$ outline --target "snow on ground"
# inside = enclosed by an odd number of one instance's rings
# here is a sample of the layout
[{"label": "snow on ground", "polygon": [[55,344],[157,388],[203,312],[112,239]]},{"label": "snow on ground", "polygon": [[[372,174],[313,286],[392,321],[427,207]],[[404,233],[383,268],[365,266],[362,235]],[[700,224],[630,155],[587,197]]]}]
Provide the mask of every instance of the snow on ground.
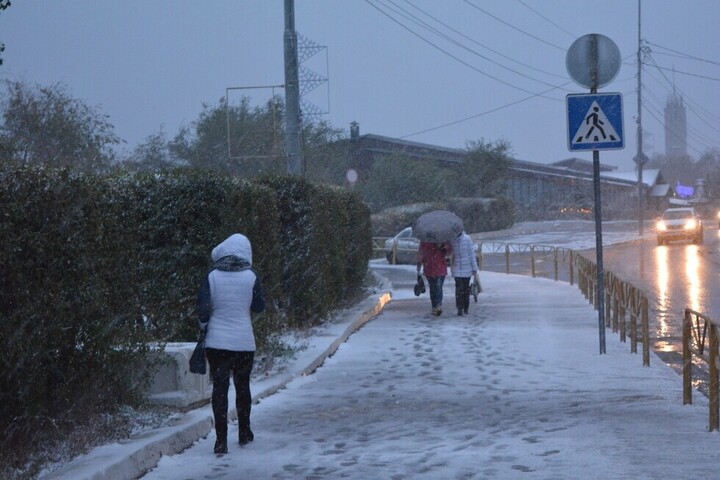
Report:
[{"label": "snow on ground", "polygon": [[[213,432],[179,455],[165,455],[145,479],[248,478],[567,478],[713,478],[720,452],[720,436],[707,432],[707,400],[696,393],[694,406],[682,406],[681,379],[653,355],[650,368],[642,367],[641,358],[607,331],[607,355],[598,354],[598,317],[576,288],[561,282],[488,272],[482,274],[484,291],[468,317],[452,316],[453,281],[449,278],[445,286],[446,315],[439,318],[429,316],[429,298],[413,296],[414,266],[393,266],[373,261],[373,268],[394,274],[392,301],[380,316],[352,335],[313,375],[298,375],[347,329],[352,320],[340,318],[307,340],[307,348],[289,365],[284,377],[296,375],[283,389],[262,399],[254,408],[252,418],[256,441],[244,447],[233,444],[227,456],[213,456]],[[594,222],[536,222],[515,225],[512,231],[473,235],[500,241],[557,245],[577,249],[595,247]],[[138,455],[132,441],[107,447],[85,458],[83,466],[52,478],[119,478],[130,469],[112,467],[118,456],[127,455],[136,464],[141,456],[159,456],[156,443]],[[604,224],[604,245],[638,239],[636,223]],[[187,436],[188,426],[208,422],[209,406],[189,413],[179,424]],[[253,383],[253,393],[269,389],[280,376]],[[231,424],[230,439],[238,431]]]},{"label": "snow on ground", "polygon": [[[574,286],[549,280],[485,272],[484,291],[468,316],[457,317],[449,307],[441,318],[431,316],[428,296],[395,298],[379,317],[351,336],[315,374],[299,378],[254,407],[252,417],[256,440],[243,448],[233,443],[227,456],[213,456],[214,433],[180,455],[164,457],[144,479],[327,478],[395,478],[602,479],[715,478],[720,454],[720,435],[707,432],[707,401],[697,394],[694,405],[682,406],[681,379],[653,355],[650,368],[642,366],[642,359],[608,331],[606,355],[599,355],[597,314]],[[450,281],[445,287],[446,307],[453,288]],[[413,276],[413,266],[405,266],[407,276]],[[238,431],[230,428],[231,439]]]}]

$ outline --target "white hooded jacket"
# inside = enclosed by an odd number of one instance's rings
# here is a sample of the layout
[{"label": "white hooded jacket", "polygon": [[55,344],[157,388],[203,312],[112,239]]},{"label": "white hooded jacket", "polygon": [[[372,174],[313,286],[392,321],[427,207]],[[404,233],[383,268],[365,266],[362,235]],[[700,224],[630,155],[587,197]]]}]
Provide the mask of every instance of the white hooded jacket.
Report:
[{"label": "white hooded jacket", "polygon": [[453,253],[451,267],[453,277],[460,278],[467,278],[471,277],[473,273],[478,271],[478,265],[477,258],[473,249],[473,243],[471,238],[464,232],[450,242],[451,244]]},{"label": "white hooded jacket", "polygon": [[[249,239],[242,234],[233,234],[211,251],[215,268],[208,275],[210,315],[205,342],[205,347],[234,351],[255,351],[256,347],[250,312],[255,290],[259,289],[256,273],[250,268],[252,264],[252,251]],[[235,265],[227,269],[217,266],[227,260]]]}]

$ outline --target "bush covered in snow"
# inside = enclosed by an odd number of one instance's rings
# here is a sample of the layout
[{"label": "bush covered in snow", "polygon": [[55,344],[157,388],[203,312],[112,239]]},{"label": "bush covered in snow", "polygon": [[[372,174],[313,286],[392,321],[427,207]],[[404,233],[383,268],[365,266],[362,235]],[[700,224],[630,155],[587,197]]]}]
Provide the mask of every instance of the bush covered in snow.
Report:
[{"label": "bush covered in snow", "polygon": [[343,190],[315,185],[301,178],[280,176],[248,182],[209,172],[182,169],[161,173],[103,177],[37,167],[0,169],[0,235],[4,239],[0,244],[0,347],[2,351],[0,386],[0,433],[0,466],[18,466],[41,438],[46,445],[62,438],[88,418],[141,402],[149,373],[137,367],[149,362],[149,342],[193,341],[196,334],[195,302],[200,281],[209,268],[211,249],[235,231],[245,233],[253,243],[254,267],[261,276],[269,309],[255,320],[259,352],[284,328],[315,325],[326,312],[342,304],[362,287],[371,253],[370,211],[357,195]]}]

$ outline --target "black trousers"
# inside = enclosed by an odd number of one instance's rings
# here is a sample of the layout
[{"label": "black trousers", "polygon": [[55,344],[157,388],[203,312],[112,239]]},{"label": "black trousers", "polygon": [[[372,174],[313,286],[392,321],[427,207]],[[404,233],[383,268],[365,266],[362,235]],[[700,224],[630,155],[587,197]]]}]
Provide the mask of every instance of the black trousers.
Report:
[{"label": "black trousers", "polygon": [[470,277],[455,277],[455,290],[456,306],[458,310],[466,311],[469,309],[470,287]]},{"label": "black trousers", "polygon": [[228,396],[230,375],[232,374],[233,382],[235,387],[239,434],[242,436],[250,431],[250,416],[252,400],[250,389],[250,377],[254,360],[254,352],[243,352],[206,348],[206,354],[209,365],[211,379],[213,384],[212,399],[212,405],[217,439],[227,441]]}]

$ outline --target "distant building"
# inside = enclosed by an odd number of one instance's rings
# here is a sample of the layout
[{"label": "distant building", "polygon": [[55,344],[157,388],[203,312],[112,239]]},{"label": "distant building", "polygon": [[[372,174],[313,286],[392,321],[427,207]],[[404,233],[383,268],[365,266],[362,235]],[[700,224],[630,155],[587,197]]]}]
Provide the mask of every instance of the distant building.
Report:
[{"label": "distant building", "polygon": [[687,155],[687,127],[686,112],[682,96],[674,90],[668,97],[664,112],[665,130],[665,155],[669,157],[681,157]]},{"label": "distant building", "polygon": [[[504,194],[514,202],[516,213],[515,221],[590,217],[594,207],[593,162],[577,158],[570,158],[550,164],[544,164],[512,158]],[[349,149],[354,169],[360,172],[360,178],[369,173],[374,163],[397,153],[401,153],[411,158],[426,159],[455,165],[463,161],[465,150],[438,146],[371,134],[360,135],[359,124],[352,122]],[[637,174],[635,170],[628,172],[617,172],[615,167],[600,164],[601,193],[603,216],[608,219],[625,218],[635,218],[637,214],[638,196]],[[659,213],[666,208],[674,192],[670,185],[666,184],[659,170],[643,170],[643,189],[645,209],[651,214]]]}]

